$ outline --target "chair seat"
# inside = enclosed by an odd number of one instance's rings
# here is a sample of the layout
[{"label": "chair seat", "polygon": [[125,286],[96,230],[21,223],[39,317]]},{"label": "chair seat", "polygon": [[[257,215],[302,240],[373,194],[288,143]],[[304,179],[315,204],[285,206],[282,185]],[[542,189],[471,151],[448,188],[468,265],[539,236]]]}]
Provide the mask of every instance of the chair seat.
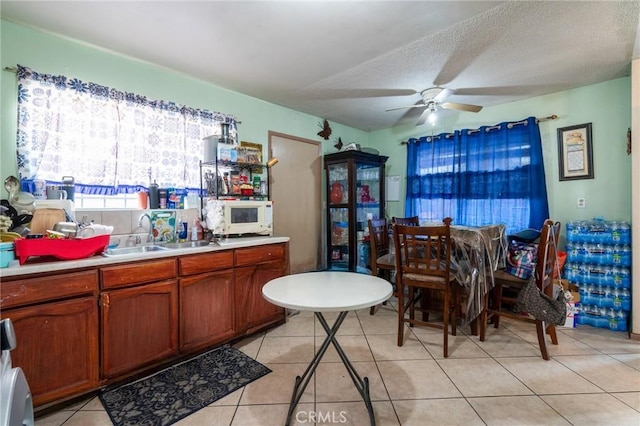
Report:
[{"label": "chair seat", "polygon": [[394,269],[395,267],[395,255],[391,254],[386,254],[382,256],[381,256],[376,259],[377,267],[379,268]]},{"label": "chair seat", "polygon": [[[403,276],[404,279],[408,281],[420,282],[425,283],[446,284],[446,281],[444,277],[438,276],[410,273],[405,273]],[[451,276],[448,283],[452,283],[455,281],[455,277]]]},{"label": "chair seat", "polygon": [[522,279],[506,272],[504,269],[499,269],[493,272],[494,281],[499,281],[503,286],[507,285],[508,286],[521,287],[525,285],[528,281],[528,279]]}]

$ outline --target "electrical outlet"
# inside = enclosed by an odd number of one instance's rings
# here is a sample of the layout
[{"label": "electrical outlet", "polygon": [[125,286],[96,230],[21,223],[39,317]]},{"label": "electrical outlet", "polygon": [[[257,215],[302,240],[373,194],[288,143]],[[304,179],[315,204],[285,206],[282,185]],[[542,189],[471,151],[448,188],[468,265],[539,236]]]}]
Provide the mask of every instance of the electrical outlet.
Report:
[{"label": "electrical outlet", "polygon": [[577,199],[577,208],[585,208],[586,206],[586,199],[581,197]]}]

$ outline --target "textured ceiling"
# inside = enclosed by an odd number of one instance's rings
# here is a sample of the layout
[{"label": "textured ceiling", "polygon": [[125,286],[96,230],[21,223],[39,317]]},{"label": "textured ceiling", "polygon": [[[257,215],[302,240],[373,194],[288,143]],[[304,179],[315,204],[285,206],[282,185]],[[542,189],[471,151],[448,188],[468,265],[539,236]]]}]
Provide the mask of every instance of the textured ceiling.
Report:
[{"label": "textured ceiling", "polygon": [[[639,26],[640,6],[638,1],[571,2],[393,1],[297,1],[222,2],[206,1],[89,1],[1,1],[1,18],[39,28],[184,73],[228,89],[366,131],[416,123],[421,108],[384,112],[390,108],[416,104],[421,99],[419,91],[436,85],[455,90],[445,101],[489,106],[592,84],[629,75],[631,58],[640,57]],[[449,110],[443,114],[473,114]]]}]

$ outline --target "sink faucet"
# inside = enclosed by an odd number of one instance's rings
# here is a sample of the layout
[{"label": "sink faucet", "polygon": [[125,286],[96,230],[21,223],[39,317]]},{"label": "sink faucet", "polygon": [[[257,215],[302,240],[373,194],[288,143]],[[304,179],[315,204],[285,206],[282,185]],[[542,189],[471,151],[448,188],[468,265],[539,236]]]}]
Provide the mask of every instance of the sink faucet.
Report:
[{"label": "sink faucet", "polygon": [[149,225],[147,239],[146,243],[149,243],[154,242],[153,229],[153,224],[149,214],[145,213],[143,213],[139,218],[138,223],[138,227],[142,227],[142,224],[146,216],[149,222]]}]

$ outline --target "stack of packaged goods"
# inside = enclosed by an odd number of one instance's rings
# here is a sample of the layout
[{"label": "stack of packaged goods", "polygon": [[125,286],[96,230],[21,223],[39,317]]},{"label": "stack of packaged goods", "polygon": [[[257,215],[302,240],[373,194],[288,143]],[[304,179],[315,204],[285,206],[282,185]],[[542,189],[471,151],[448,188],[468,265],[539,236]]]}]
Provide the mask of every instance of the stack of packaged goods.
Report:
[{"label": "stack of packaged goods", "polygon": [[627,331],[629,314],[631,307],[631,234],[630,226],[627,222],[608,221],[601,218],[587,221],[572,221],[567,224],[567,262],[564,268],[564,278],[579,287],[580,303],[576,315],[576,323],[620,331]]}]

